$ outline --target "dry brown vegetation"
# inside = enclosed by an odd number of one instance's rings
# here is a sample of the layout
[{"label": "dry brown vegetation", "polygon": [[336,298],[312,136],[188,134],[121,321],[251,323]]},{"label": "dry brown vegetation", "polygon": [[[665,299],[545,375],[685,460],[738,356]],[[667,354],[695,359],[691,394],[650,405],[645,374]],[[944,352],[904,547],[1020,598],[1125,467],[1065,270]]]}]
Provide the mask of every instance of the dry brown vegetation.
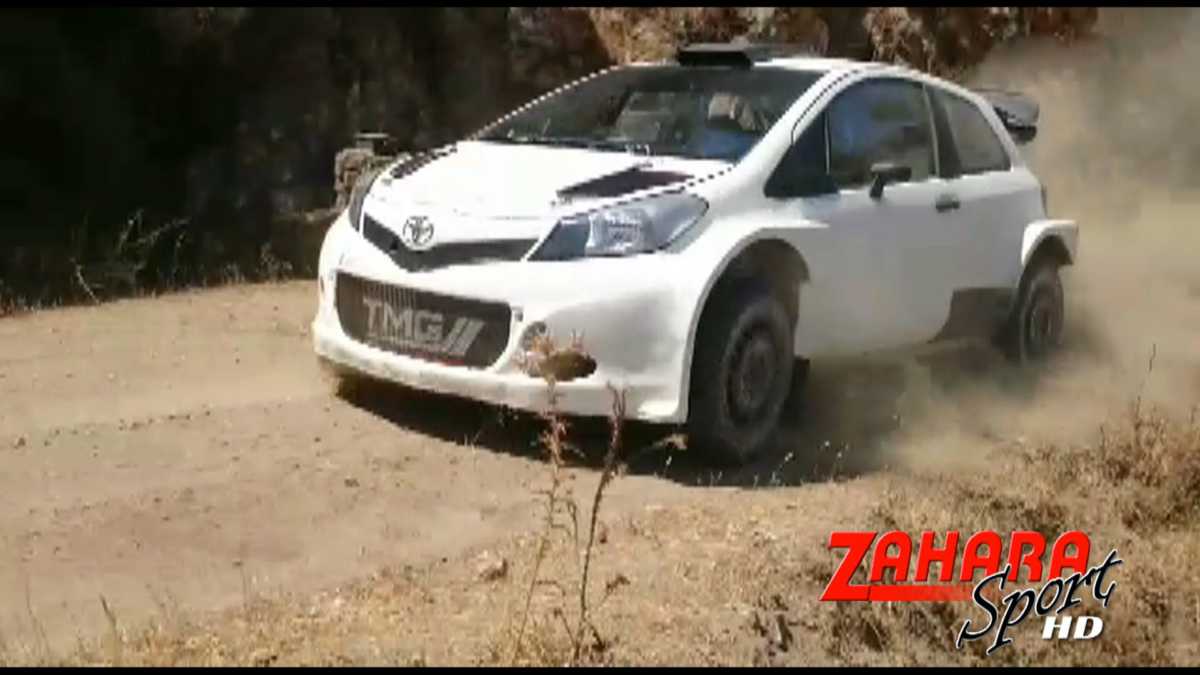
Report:
[{"label": "dry brown vegetation", "polygon": [[1099,562],[1114,547],[1123,561],[1111,607],[1095,611],[1106,622],[1102,637],[1090,643],[1043,642],[1040,638],[1041,620],[1032,617],[1015,633],[1016,642],[985,658],[982,653],[992,637],[956,650],[953,641],[965,617],[986,623],[986,617],[971,604],[844,604],[833,607],[831,622],[848,630],[827,632],[823,644],[843,662],[856,663],[885,659],[898,663],[938,662],[1061,665],[1180,665],[1200,658],[1200,573],[1188,561],[1200,554],[1200,531],[1195,522],[1200,509],[1200,427],[1194,418],[1180,419],[1134,404],[1125,419],[1103,431],[1095,444],[1068,447],[1044,446],[998,448],[988,459],[988,469],[977,473],[921,471],[896,475],[871,517],[872,525],[882,531],[896,529],[908,532],[960,530],[1009,532],[1024,529],[1040,532],[1049,540],[1070,529],[1087,531],[1093,541],[1092,564]]},{"label": "dry brown vegetation", "polygon": [[[543,415],[547,427],[541,438],[551,472],[550,485],[544,492],[545,516],[534,555],[526,596],[515,630],[511,626],[511,665],[576,665],[602,657],[606,643],[590,617],[589,577],[596,541],[600,510],[605,490],[619,472],[625,409],[625,393],[612,389],[613,406],[610,418],[611,435],[588,513],[583,513],[571,487],[564,484],[562,471],[566,461],[566,453],[576,449],[569,445],[568,423],[557,411],[557,382],[569,380],[586,370],[580,366],[592,362],[577,335],[566,345],[558,345],[550,334],[535,336],[524,365],[527,373],[544,380],[547,386],[547,408]],[[570,580],[542,577],[541,572],[546,558],[556,548],[578,563]],[[552,607],[548,616],[534,616],[534,598],[543,587],[558,594],[560,603]],[[499,658],[502,645],[494,645],[491,658]],[[567,606],[572,598],[579,598],[574,612]],[[552,636],[561,626],[562,632],[555,640]]]}]

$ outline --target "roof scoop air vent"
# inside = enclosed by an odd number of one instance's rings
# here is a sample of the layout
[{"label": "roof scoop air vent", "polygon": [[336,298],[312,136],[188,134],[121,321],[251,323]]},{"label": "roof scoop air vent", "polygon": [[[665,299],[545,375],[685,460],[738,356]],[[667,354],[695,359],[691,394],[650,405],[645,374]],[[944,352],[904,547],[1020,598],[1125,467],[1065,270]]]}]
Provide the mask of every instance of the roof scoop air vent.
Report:
[{"label": "roof scoop air vent", "polygon": [[683,66],[724,66],[744,68],[752,67],[756,63],[767,61],[771,59],[801,56],[820,56],[812,47],[799,44],[773,43],[694,43],[681,47],[676,54],[676,61]]}]

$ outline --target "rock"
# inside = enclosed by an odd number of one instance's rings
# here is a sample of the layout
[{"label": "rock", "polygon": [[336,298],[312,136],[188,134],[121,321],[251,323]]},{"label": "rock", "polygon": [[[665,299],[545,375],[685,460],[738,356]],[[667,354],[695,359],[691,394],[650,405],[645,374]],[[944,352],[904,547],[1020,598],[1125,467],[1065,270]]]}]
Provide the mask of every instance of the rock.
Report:
[{"label": "rock", "polygon": [[606,596],[611,594],[621,587],[630,585],[630,580],[624,574],[618,573],[606,582],[605,587]]},{"label": "rock", "polygon": [[[830,46],[830,30],[828,24],[815,8],[782,8],[751,8],[738,10],[749,20],[748,39],[769,42],[779,42],[807,46],[817,54],[827,54]],[[763,12],[764,9],[772,10],[768,14]]]},{"label": "rock", "polygon": [[927,68],[931,63],[933,45],[932,40],[920,18],[912,16],[905,7],[884,7],[870,9],[864,19],[874,50],[874,58],[877,60],[902,62],[920,68]]},{"label": "rock", "polygon": [[26,446],[27,441],[24,436],[19,436],[14,440],[13,445],[13,449],[20,449]]},{"label": "rock", "polygon": [[1095,25],[1099,11],[1094,8],[953,7],[949,8],[903,7],[869,8],[862,20],[871,40],[874,59],[902,63],[937,74],[952,77],[981,62],[990,50],[998,44],[1019,35],[1054,35],[1063,38],[1073,38],[1085,34]]},{"label": "rock", "polygon": [[1032,34],[1052,35],[1063,39],[1073,39],[1084,35],[1094,27],[1099,17],[1099,7],[1025,7],[1020,10],[1028,26],[1028,32]]},{"label": "rock", "polygon": [[780,650],[786,652],[790,648],[795,638],[787,624],[786,617],[781,613],[777,613],[775,619],[774,625],[773,640]]},{"label": "rock", "polygon": [[499,580],[505,578],[508,572],[508,564],[507,559],[494,553],[484,551],[476,560],[476,577],[481,581],[490,582]]},{"label": "rock", "polygon": [[351,193],[355,184],[364,171],[370,166],[374,154],[371,149],[358,147],[351,147],[342,150],[335,156],[334,173],[335,178],[334,189],[336,197],[335,206],[339,208],[344,208],[348,205]]},{"label": "rock", "polygon": [[764,41],[808,46],[816,53],[898,62],[941,74],[953,74],[979,62],[998,43],[1021,34],[1044,34],[1072,37],[1084,34],[1097,22],[1098,8],[950,7],[801,8],[777,7],[719,8],[597,8],[587,10],[609,56],[620,62],[668,58],[678,46],[688,42],[721,41]]},{"label": "rock", "polygon": [[546,91],[605,66],[613,57],[611,47],[605,44],[595,25],[595,11],[576,8],[536,7],[515,7],[508,10],[507,26],[510,49],[508,56],[508,70],[514,86],[518,88],[522,97]]}]

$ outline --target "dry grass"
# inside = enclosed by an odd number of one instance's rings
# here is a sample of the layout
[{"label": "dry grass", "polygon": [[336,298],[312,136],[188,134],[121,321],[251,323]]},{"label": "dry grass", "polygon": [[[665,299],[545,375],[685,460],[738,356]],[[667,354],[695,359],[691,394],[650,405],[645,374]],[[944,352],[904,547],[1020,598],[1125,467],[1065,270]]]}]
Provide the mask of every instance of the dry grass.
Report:
[{"label": "dry grass", "polygon": [[1081,529],[1092,537],[1092,563],[1115,547],[1125,562],[1118,571],[1118,588],[1109,607],[1096,612],[1106,623],[1101,639],[1083,643],[1042,642],[1040,635],[1041,620],[1029,619],[1015,633],[1016,642],[985,657],[983,653],[991,638],[956,649],[953,640],[964,619],[987,622],[972,604],[842,604],[832,607],[833,626],[822,635],[825,646],[842,663],[876,663],[880,658],[903,665],[935,661],[967,664],[1103,665],[1108,666],[1178,665],[1197,662],[1200,626],[1200,574],[1190,562],[1200,556],[1200,531],[1195,522],[1200,510],[1200,426],[1195,418],[1175,419],[1137,402],[1114,428],[1103,430],[1097,445],[1072,447],[1004,447],[992,453],[990,469],[972,474],[923,471],[897,475],[871,517],[871,526],[881,531],[897,529],[912,533],[923,531],[1034,530],[1051,539],[1068,530]]},{"label": "dry grass", "polygon": [[[606,642],[592,621],[589,593],[589,578],[596,541],[599,513],[605,490],[618,473],[625,410],[625,394],[612,388],[613,408],[610,417],[611,435],[593,497],[585,535],[581,534],[580,507],[571,488],[563,483],[565,452],[577,450],[568,444],[568,423],[557,411],[557,383],[587,371],[591,362],[579,336],[573,336],[569,344],[560,347],[550,334],[536,336],[522,364],[526,372],[547,382],[548,406],[543,414],[547,427],[541,438],[550,468],[550,486],[543,492],[545,512],[522,610],[508,653],[510,665],[573,665],[602,662]],[[557,544],[566,546],[566,554],[577,562],[572,579],[547,578],[541,574],[546,558]],[[551,588],[558,593],[560,602],[549,609],[549,616],[534,617],[533,602],[539,587]],[[573,617],[567,605],[571,598],[578,598]],[[562,634],[554,635],[561,628]]]},{"label": "dry grass", "polygon": [[[297,236],[295,228],[271,236],[259,244],[255,256],[245,251],[232,252],[200,266],[188,265],[188,250],[195,247],[193,227],[187,217],[151,222],[139,208],[121,224],[105,228],[96,227],[85,219],[71,229],[58,260],[51,266],[38,270],[39,282],[31,285],[28,279],[0,279],[0,317],[78,304],[96,305],[115,300],[148,297],[251,282],[278,282],[297,278],[312,271],[298,269],[299,261],[291,261],[287,250],[280,251],[272,244],[281,244],[285,250],[289,241]],[[305,214],[298,222],[299,233],[321,230],[335,217],[327,212]]]}]

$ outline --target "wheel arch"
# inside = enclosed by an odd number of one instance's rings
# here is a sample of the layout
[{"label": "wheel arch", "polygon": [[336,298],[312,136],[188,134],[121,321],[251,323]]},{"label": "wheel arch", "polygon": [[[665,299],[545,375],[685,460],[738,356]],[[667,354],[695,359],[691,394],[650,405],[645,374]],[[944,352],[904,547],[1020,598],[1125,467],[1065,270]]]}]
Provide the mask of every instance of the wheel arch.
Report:
[{"label": "wheel arch", "polygon": [[1027,226],[1022,239],[1021,264],[1022,276],[1036,258],[1043,256],[1050,256],[1062,266],[1073,265],[1077,257],[1078,235],[1078,227],[1073,221],[1063,220],[1053,220],[1049,221],[1037,221]]},{"label": "wheel arch", "polygon": [[755,278],[765,281],[784,303],[794,328],[798,319],[800,289],[810,278],[810,270],[807,260],[796,246],[776,234],[764,233],[747,239],[731,249],[705,281],[692,312],[683,362],[681,389],[682,418],[686,419],[689,413],[688,404],[697,338],[704,324],[706,312],[714,296],[724,285]]}]

